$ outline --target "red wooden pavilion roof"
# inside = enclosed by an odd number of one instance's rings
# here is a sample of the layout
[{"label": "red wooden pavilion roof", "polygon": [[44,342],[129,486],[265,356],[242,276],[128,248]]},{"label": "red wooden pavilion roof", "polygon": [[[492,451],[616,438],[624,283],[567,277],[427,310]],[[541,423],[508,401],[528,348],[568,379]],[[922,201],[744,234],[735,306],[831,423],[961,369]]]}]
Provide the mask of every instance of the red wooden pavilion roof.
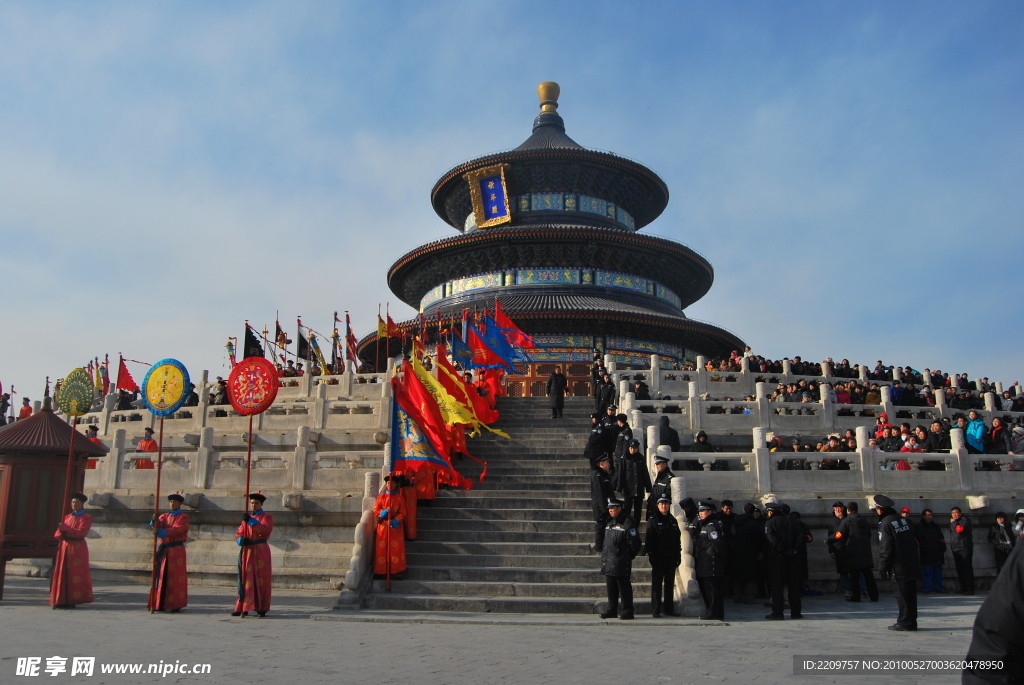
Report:
[{"label": "red wooden pavilion roof", "polygon": [[[0,429],[0,453],[21,452],[56,453],[67,454],[71,446],[71,435],[74,428],[56,415],[51,409],[45,408],[36,414],[26,419],[21,420]],[[96,456],[106,456],[108,449],[93,442],[79,431],[74,440],[75,453],[79,455]]]}]

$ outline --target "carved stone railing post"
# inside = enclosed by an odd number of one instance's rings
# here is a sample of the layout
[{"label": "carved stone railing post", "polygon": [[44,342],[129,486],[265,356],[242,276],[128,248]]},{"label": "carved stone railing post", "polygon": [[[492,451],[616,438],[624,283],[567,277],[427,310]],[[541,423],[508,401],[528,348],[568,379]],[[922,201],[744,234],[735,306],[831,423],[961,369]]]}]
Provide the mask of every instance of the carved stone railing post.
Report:
[{"label": "carved stone railing post", "polygon": [[758,382],[755,387],[755,398],[757,407],[759,427],[765,429],[769,428],[771,420],[771,410],[770,403],[767,396],[767,384],[764,382]]},{"label": "carved stone railing post", "polygon": [[110,450],[106,458],[107,462],[106,466],[107,470],[107,486],[112,489],[116,489],[120,487],[121,475],[123,471],[126,448],[126,430],[122,428],[118,428],[114,432],[113,442]]},{"label": "carved stone railing post", "polygon": [[294,454],[293,467],[293,479],[292,488],[298,490],[305,490],[306,488],[309,450],[310,446],[310,427],[306,425],[298,427],[296,447]]},{"label": "carved stone railing post", "polygon": [[758,493],[766,493],[771,491],[771,453],[766,444],[766,435],[767,431],[763,427],[753,428],[753,460],[752,469],[755,473]]},{"label": "carved stone railing post", "polygon": [[647,466],[653,480],[655,469],[654,459],[657,455],[660,447],[660,422],[646,427],[646,449],[645,451]]},{"label": "carved stone railing post", "polygon": [[689,395],[688,402],[690,425],[690,430],[697,430],[701,428],[702,422],[702,407],[700,395],[698,391],[699,383],[692,381],[688,383]]},{"label": "carved stone railing post", "polygon": [[662,372],[660,366],[660,358],[658,354],[651,355],[650,380],[650,391],[652,398],[656,398],[659,391],[660,393],[660,385]]},{"label": "carved stone railing post", "polygon": [[950,455],[955,457],[960,478],[960,483],[962,492],[967,493],[971,492],[973,487],[973,475],[974,465],[971,456],[966,448],[964,432],[959,428],[954,428],[950,430],[951,448]]},{"label": "carved stone railing post", "polygon": [[866,491],[874,491],[877,466],[874,462],[875,458],[874,453],[870,446],[871,428],[867,426],[858,426],[855,430],[857,442],[857,449],[859,465],[861,472],[862,489]]},{"label": "carved stone railing post", "polygon": [[213,461],[214,433],[214,427],[203,427],[200,432],[200,440],[197,452],[194,474],[194,485],[198,488],[207,488],[211,480],[210,473]]},{"label": "carved stone railing post", "polygon": [[693,394],[700,394],[708,392],[708,378],[709,374],[705,367],[707,360],[704,356],[698,355],[696,359],[696,377],[697,393],[690,393]]},{"label": "carved stone railing post", "polygon": [[792,382],[792,365],[790,359],[783,359],[782,363],[784,382],[788,383]]},{"label": "carved stone railing post", "polygon": [[890,386],[888,385],[883,385],[879,387],[881,399],[881,411],[889,415],[889,422],[895,424],[896,419],[895,418],[894,406],[891,401]]},{"label": "carved stone railing post", "polygon": [[985,410],[990,413],[989,419],[997,412],[1001,411],[1001,403],[998,403],[996,395],[992,392],[986,392],[984,395]]}]

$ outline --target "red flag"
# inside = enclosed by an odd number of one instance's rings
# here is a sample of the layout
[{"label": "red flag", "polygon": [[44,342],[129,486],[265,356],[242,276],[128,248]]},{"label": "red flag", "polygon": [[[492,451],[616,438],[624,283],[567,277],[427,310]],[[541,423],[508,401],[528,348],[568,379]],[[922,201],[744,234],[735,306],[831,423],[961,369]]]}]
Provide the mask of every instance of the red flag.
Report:
[{"label": "red flag", "polygon": [[495,313],[494,320],[510,343],[525,349],[535,349],[532,337],[523,332],[504,312],[499,302],[495,301]]},{"label": "red flag", "polygon": [[393,321],[389,314],[386,315],[387,325],[388,337],[403,337],[403,332],[399,326]]},{"label": "red flag", "polygon": [[488,425],[498,420],[499,413],[488,406],[486,401],[473,386],[467,384],[460,373],[452,366],[447,357],[447,351],[445,346],[439,342],[436,348],[437,364],[441,367],[437,376],[438,380],[447,391],[458,400],[470,404],[477,417],[484,423]]},{"label": "red flag", "polygon": [[468,336],[466,343],[473,353],[473,364],[479,366],[493,366],[508,367],[510,363],[492,350],[480,337],[473,326],[468,326]]},{"label": "red flag", "polygon": [[116,385],[116,389],[130,391],[138,391],[140,390],[127,368],[123,357],[120,357],[118,375]]},{"label": "red flag", "polygon": [[401,374],[401,380],[397,374],[392,380],[394,395],[399,404],[419,426],[427,439],[438,454],[447,459],[449,458],[451,445],[447,428],[436,401],[411,369],[406,369],[405,373]]}]

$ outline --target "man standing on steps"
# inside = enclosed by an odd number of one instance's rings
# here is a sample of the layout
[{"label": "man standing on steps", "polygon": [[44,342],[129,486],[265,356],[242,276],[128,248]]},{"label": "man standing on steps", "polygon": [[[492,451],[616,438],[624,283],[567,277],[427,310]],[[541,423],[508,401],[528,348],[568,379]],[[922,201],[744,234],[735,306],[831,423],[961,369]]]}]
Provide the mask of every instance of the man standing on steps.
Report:
[{"label": "man standing on steps", "polygon": [[597,458],[596,468],[591,474],[591,494],[592,508],[595,524],[595,534],[594,551],[598,553],[602,552],[604,544],[605,530],[610,518],[607,503],[614,498],[614,489],[612,483],[612,465],[610,455],[604,454]]},{"label": "man standing on steps", "polygon": [[615,385],[610,376],[606,373],[597,396],[597,407],[598,411],[602,411],[609,406],[615,404],[616,390]]},{"label": "man standing on steps", "polygon": [[596,412],[591,414],[592,425],[587,444],[584,451],[584,457],[588,459],[591,469],[598,469],[597,459],[607,452],[605,448],[607,441],[605,434],[605,428],[600,424],[601,415]]},{"label": "man standing on steps", "polygon": [[631,440],[628,444],[628,449],[616,466],[616,490],[624,495],[626,513],[631,515],[635,521],[640,519],[643,509],[644,494],[651,492],[652,486],[648,470],[643,455],[639,452],[640,444],[638,440]]},{"label": "man standing on steps", "polygon": [[652,573],[652,617],[659,618],[663,612],[667,616],[677,615],[674,609],[674,595],[673,591],[676,568],[681,564],[681,535],[677,520],[670,512],[670,496],[667,492],[657,500],[655,512],[648,518],[645,540],[645,549],[651,565]]},{"label": "man standing on steps", "polygon": [[917,580],[922,575],[917,541],[908,520],[895,512],[893,500],[884,495],[880,494],[873,497],[874,508],[880,519],[878,526],[879,544],[879,563],[883,576],[892,579],[893,594],[898,606],[898,615],[897,622],[889,627],[891,631],[917,631]]},{"label": "man standing on steps", "polygon": [[567,384],[566,377],[562,374],[560,366],[555,366],[547,381],[547,393],[552,413],[552,419],[562,418],[564,403],[565,392]]},{"label": "man standing on steps", "polygon": [[783,506],[777,502],[770,502],[765,505],[768,517],[765,527],[765,534],[771,596],[772,613],[765,617],[770,620],[784,620],[784,588],[788,588],[788,595],[792,619],[802,619],[801,607],[802,591],[797,560],[797,532],[792,523],[784,514]]},{"label": "man standing on steps", "polygon": [[724,620],[724,601],[722,589],[722,580],[725,575],[728,556],[728,549],[721,519],[714,516],[714,506],[705,502],[700,502],[697,509],[698,517],[688,522],[688,527],[693,544],[696,574],[705,608],[701,620]]},{"label": "man standing on steps", "polygon": [[662,497],[666,497],[671,498],[671,481],[674,476],[673,472],[669,469],[669,460],[662,456],[658,456],[655,460],[656,476],[651,488],[651,492],[648,498],[646,511],[648,520],[658,512],[658,503]]},{"label": "man standing on steps", "polygon": [[[602,564],[601,573],[606,576],[606,584],[609,608],[599,616],[605,619],[617,616],[623,620],[634,620],[633,593],[631,583],[632,560],[636,557],[642,545],[635,520],[624,511],[621,501],[612,499],[608,503],[608,512],[610,519],[606,526],[604,544],[602,552]],[[621,596],[623,609],[619,613],[619,600]]]},{"label": "man standing on steps", "polygon": [[628,451],[628,447],[633,438],[632,430],[628,424],[628,417],[624,414],[618,414],[616,417],[616,427],[617,431],[615,441],[613,453],[615,460],[616,467],[620,466],[619,462]]}]

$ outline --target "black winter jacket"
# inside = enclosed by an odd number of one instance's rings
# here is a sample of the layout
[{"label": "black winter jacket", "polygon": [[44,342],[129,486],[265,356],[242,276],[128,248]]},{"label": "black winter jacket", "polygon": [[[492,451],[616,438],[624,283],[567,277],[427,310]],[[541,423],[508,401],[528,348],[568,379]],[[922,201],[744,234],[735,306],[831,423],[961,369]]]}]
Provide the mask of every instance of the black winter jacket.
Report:
[{"label": "black winter jacket", "polygon": [[698,578],[713,577],[723,577],[726,573],[728,558],[727,542],[721,521],[712,518],[704,519],[697,518],[687,524],[694,547],[695,569]]},{"label": "black winter jacket", "polygon": [[629,497],[642,497],[653,488],[643,455],[639,453],[633,454],[627,452],[618,462],[616,466],[616,480],[614,481],[617,491]]},{"label": "black winter jacket", "polygon": [[965,669],[962,675],[962,685],[1024,684],[1024,633],[1021,629],[1021,609],[1024,605],[1024,545],[1018,545],[1009,557],[1001,572],[996,578],[988,595],[977,614],[973,629],[973,635],[965,660],[1003,660],[1003,671]]},{"label": "black winter jacket", "polygon": [[642,545],[635,521],[622,511],[617,518],[612,518],[606,525],[604,544],[601,557],[602,563],[601,573],[607,576],[618,577],[629,577],[632,569],[632,561],[639,552]]},{"label": "black winter jacket", "polygon": [[614,488],[612,484],[612,474],[598,468],[591,472],[591,493],[592,509],[595,521],[603,521],[608,515],[607,504],[608,500],[614,497]]},{"label": "black winter jacket", "polygon": [[677,567],[681,562],[681,532],[676,518],[671,513],[662,515],[659,511],[648,519],[645,540],[645,550],[652,566],[667,568]]},{"label": "black winter jacket", "polygon": [[922,520],[914,528],[919,547],[921,564],[931,566],[943,564],[946,545],[942,528],[935,522],[928,523]]},{"label": "black winter jacket", "polygon": [[955,522],[951,521],[949,526],[950,536],[949,545],[952,552],[965,552],[973,550],[973,524],[967,516],[961,515],[960,519]]},{"label": "black winter jacket", "polygon": [[882,520],[878,523],[880,546],[879,565],[884,573],[893,573],[897,578],[910,579],[921,578],[921,566],[916,539],[908,521],[899,515],[892,508],[884,509]]},{"label": "black winter jacket", "polygon": [[872,526],[856,512],[851,512],[842,521],[838,529],[841,536],[837,542],[837,546],[841,546],[845,555],[846,569],[851,570],[864,570],[873,568],[873,557],[871,547]]}]

